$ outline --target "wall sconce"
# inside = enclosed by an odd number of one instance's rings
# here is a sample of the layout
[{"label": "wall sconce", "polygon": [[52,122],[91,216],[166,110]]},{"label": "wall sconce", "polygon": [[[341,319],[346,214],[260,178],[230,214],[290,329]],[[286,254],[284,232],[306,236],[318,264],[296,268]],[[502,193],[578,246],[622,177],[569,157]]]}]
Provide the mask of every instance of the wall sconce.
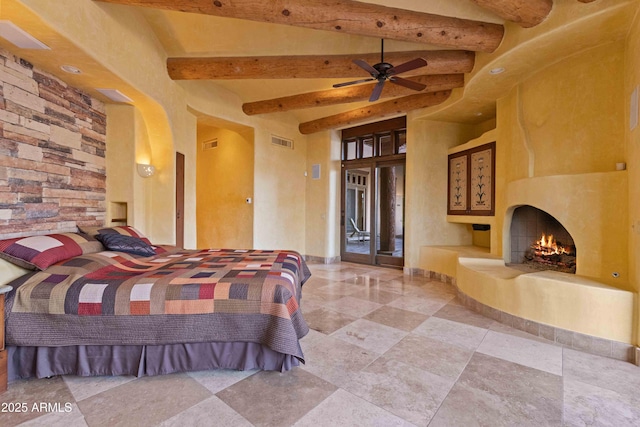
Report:
[{"label": "wall sconce", "polygon": [[143,164],[137,163],[137,171],[140,176],[144,178],[151,177],[155,172],[155,168],[153,165],[147,164]]}]

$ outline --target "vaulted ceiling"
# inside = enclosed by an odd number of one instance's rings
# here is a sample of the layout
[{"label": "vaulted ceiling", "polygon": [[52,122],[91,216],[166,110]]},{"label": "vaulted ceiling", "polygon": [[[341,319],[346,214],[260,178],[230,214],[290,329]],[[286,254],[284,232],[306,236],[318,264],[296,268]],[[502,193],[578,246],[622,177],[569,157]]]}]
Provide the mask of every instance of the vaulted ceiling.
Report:
[{"label": "vaulted ceiling", "polygon": [[[300,0],[288,1],[151,1],[107,0],[107,2],[144,7],[144,13],[170,57],[167,62],[168,74],[174,80],[195,80],[222,85],[240,95],[244,102],[243,109],[249,115],[293,111],[300,122],[300,132],[307,133],[388,116],[440,104],[450,96],[451,90],[464,86],[464,73],[472,72],[476,51],[494,52],[504,37],[502,18],[480,6],[484,1],[465,1],[457,11],[450,10],[448,15],[428,7],[415,8],[416,2],[405,2],[407,9],[393,8],[380,4],[351,1]],[[386,40],[384,61],[397,65],[416,58],[425,58],[428,65],[408,73],[409,79],[427,86],[420,92],[387,82],[378,102],[367,102],[376,82],[333,89],[332,84],[370,77],[367,72],[353,63],[355,58],[373,65],[382,61],[380,39]],[[543,20],[551,9],[551,0],[490,2],[504,4],[497,9],[519,9],[510,18],[531,26]]]},{"label": "vaulted ceiling", "polygon": [[[167,54],[167,74],[179,84],[222,87],[238,96],[247,115],[264,115],[275,118],[284,114],[299,121],[302,134],[393,116],[416,110],[436,119],[472,123],[483,121],[495,116],[495,103],[508,89],[528,75],[579,50],[623,37],[630,22],[629,10],[637,10],[637,0],[412,0],[385,0],[96,0],[105,8],[125,8],[144,17]],[[378,102],[367,101],[376,81],[334,89],[333,84],[368,78],[368,72],[352,62],[356,58],[371,64],[380,62],[380,39],[384,39],[385,62],[397,65],[418,57],[427,60],[427,65],[400,76],[427,85],[421,92],[387,82]],[[495,68],[505,68],[504,74],[491,74]]]}]

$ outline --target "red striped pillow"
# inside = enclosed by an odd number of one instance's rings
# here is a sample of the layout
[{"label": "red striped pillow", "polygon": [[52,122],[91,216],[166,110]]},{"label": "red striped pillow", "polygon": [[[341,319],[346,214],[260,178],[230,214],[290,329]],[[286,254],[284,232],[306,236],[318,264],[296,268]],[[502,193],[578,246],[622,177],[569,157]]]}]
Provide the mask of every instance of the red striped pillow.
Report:
[{"label": "red striped pillow", "polygon": [[82,255],[83,251],[81,244],[88,242],[88,239],[76,233],[61,233],[59,234],[54,234],[24,237],[2,240],[0,242],[0,257],[15,264],[24,268],[35,270],[43,270],[55,263],[69,259],[76,256]]}]

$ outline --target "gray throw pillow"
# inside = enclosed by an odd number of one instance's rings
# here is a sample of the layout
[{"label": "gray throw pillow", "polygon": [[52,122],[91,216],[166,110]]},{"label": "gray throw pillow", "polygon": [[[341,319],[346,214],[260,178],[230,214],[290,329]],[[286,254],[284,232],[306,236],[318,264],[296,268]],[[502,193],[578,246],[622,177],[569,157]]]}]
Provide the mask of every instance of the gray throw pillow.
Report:
[{"label": "gray throw pillow", "polygon": [[99,234],[95,236],[108,250],[124,252],[126,253],[143,256],[151,256],[156,254],[152,247],[140,239],[135,237],[123,235],[116,233],[110,233],[106,234]]}]

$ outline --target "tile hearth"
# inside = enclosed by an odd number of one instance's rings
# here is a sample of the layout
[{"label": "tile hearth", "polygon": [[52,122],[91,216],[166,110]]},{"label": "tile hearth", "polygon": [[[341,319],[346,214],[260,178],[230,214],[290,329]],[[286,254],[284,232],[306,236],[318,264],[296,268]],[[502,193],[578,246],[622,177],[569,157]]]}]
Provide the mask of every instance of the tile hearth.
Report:
[{"label": "tile hearth", "polygon": [[[68,376],[12,382],[7,393],[0,395],[0,426],[26,425],[105,426],[123,425],[150,426],[214,425],[237,426],[400,426],[511,425],[555,426],[602,425],[640,425],[640,368],[626,362],[580,352],[512,328],[465,308],[451,285],[433,279],[403,275],[401,271],[344,263],[332,264],[310,264],[313,275],[303,289],[302,310],[312,330],[302,341],[307,364],[286,373],[254,371],[204,371],[153,377],[107,377],[87,378]],[[58,404],[59,411],[33,410],[41,403]],[[11,403],[26,403],[26,412],[7,412]]]}]

